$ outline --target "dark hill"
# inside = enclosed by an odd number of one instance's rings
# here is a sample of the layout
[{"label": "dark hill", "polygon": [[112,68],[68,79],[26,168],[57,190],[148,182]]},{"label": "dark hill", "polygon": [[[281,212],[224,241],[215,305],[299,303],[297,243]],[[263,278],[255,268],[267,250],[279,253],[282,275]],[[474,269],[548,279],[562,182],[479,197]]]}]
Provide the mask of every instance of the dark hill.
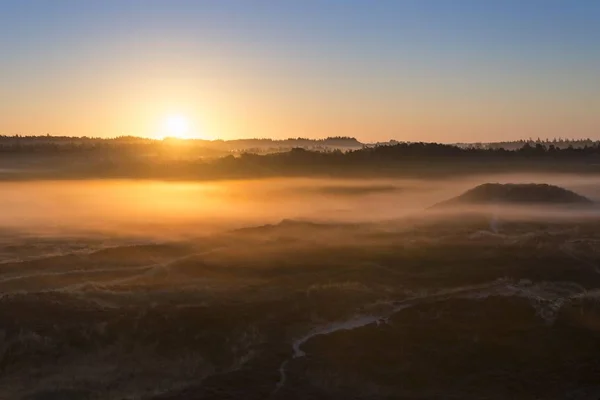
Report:
[{"label": "dark hill", "polygon": [[595,203],[593,201],[572,191],[556,186],[545,184],[508,184],[486,183],[469,190],[459,196],[437,204],[432,207],[436,208],[452,206],[467,205],[510,204],[519,205],[535,204],[554,205],[566,205],[589,206]]}]

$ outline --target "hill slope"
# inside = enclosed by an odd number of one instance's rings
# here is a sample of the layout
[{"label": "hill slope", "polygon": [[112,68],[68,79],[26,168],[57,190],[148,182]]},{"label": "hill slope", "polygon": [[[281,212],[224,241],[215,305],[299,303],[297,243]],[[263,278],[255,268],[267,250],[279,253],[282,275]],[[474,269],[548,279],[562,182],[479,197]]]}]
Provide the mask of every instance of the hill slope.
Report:
[{"label": "hill slope", "polygon": [[523,204],[566,205],[589,206],[595,203],[593,201],[572,191],[557,186],[545,184],[508,184],[486,183],[469,190],[461,195],[440,203],[434,205],[435,208],[452,206],[467,205],[508,204]]}]

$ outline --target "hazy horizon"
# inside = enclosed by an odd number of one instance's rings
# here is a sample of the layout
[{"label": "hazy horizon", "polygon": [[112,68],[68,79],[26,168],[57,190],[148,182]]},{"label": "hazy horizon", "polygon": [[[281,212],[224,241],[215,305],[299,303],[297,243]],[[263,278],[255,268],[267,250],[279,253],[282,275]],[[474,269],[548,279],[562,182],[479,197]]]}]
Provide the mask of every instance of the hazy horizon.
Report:
[{"label": "hazy horizon", "polygon": [[363,140],[359,137],[345,136],[338,136],[334,135],[318,137],[308,136],[297,137],[293,136],[269,137],[264,136],[246,137],[216,138],[207,138],[188,136],[184,137],[172,136],[166,135],[162,137],[153,137],[130,135],[113,135],[99,136],[77,135],[45,134],[6,134],[0,133],[0,137],[8,139],[13,138],[31,138],[42,139],[46,137],[59,139],[63,138],[70,139],[74,139],[109,140],[123,138],[129,138],[154,141],[167,141],[171,140],[184,141],[195,141],[214,142],[223,141],[227,142],[232,141],[286,141],[305,140],[314,142],[341,139],[355,140],[363,144],[372,144],[415,143],[442,144],[446,145],[469,144],[485,144],[529,142],[569,142],[586,141],[590,140],[596,142],[600,141],[600,138],[569,136],[565,137],[561,136],[545,137],[520,137],[503,140],[501,137],[496,140],[472,141],[423,141],[419,140],[411,141],[392,137],[380,140]]},{"label": "hazy horizon", "polygon": [[600,0],[581,0],[0,0],[0,343],[0,400],[203,400],[600,399]]}]

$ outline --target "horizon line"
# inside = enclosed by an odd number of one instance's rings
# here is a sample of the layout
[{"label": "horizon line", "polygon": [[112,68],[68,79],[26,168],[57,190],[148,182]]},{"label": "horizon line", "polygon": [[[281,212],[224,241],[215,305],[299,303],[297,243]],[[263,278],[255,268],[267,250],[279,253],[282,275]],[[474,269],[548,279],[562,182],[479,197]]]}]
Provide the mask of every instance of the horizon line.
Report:
[{"label": "horizon line", "polygon": [[160,138],[130,135],[108,136],[75,136],[52,134],[0,134],[0,139],[41,139],[45,138],[62,139],[107,140],[116,140],[131,139],[158,142],[170,141],[191,142],[224,142],[247,141],[270,141],[274,142],[297,141],[306,141],[321,142],[331,140],[341,140],[354,141],[364,145],[370,145],[398,143],[422,143],[452,145],[487,144],[506,143],[525,143],[538,142],[542,143],[565,142],[600,142],[600,138],[580,137],[551,137],[524,138],[512,140],[450,142],[434,141],[400,140],[392,138],[385,141],[362,141],[355,137],[347,136],[330,136],[317,138],[299,137],[278,138],[260,137],[244,137],[229,139],[209,139],[188,137],[184,138],[169,136]]}]

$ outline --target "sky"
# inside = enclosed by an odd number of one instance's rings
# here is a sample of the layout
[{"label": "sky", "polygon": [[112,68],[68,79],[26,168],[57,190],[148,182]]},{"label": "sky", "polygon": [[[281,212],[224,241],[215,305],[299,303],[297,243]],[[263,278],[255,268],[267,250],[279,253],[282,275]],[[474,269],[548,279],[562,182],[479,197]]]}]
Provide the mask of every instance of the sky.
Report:
[{"label": "sky", "polygon": [[559,137],[600,139],[600,0],[513,0],[491,1],[469,0],[161,0],[0,0],[0,134],[91,136],[111,137],[129,135],[161,138],[168,134],[211,139],[352,136],[366,142],[390,140],[453,142],[470,142]]}]

